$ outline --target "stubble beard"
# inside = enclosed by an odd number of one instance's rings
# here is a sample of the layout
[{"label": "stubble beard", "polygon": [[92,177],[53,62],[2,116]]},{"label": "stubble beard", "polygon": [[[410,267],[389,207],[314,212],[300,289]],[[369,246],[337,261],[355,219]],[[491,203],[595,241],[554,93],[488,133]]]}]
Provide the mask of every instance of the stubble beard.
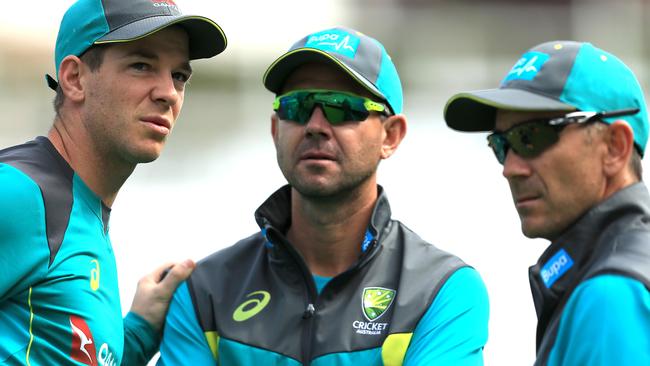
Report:
[{"label": "stubble beard", "polygon": [[290,172],[283,172],[289,184],[304,198],[311,201],[320,201],[333,202],[339,200],[348,200],[357,196],[359,191],[374,175],[376,171],[376,167],[373,169],[368,169],[352,174],[343,174],[339,177],[333,177],[323,184],[315,184],[305,179],[298,173],[294,171]]}]

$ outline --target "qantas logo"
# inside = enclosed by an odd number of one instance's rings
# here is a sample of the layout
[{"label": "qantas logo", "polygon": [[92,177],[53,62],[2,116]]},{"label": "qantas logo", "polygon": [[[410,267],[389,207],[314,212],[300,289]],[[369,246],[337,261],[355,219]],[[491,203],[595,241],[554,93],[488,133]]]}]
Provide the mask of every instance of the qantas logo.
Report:
[{"label": "qantas logo", "polygon": [[97,366],[98,364],[96,358],[96,350],[92,334],[86,322],[82,318],[72,315],[70,317],[70,323],[72,331],[72,349],[71,358],[85,365]]},{"label": "qantas logo", "polygon": [[119,365],[119,360],[115,358],[107,343],[103,343],[99,349],[99,353],[97,355],[95,343],[92,333],[88,325],[84,319],[74,315],[70,315],[70,322],[72,333],[72,346],[71,359],[75,360],[84,365],[97,366],[114,366]]}]

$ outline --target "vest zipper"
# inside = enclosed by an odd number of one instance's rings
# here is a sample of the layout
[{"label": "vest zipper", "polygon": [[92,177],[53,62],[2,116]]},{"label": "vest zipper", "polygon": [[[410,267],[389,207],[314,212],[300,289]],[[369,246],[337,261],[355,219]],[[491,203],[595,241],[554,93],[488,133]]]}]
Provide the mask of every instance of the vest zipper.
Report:
[{"label": "vest zipper", "polygon": [[302,270],[305,282],[307,293],[307,302],[305,310],[303,313],[302,318],[305,323],[303,326],[303,337],[301,343],[303,365],[311,366],[311,354],[313,339],[314,323],[315,319],[314,315],[316,311],[315,303],[317,298],[314,280],[311,273],[303,262],[299,260],[299,264]]},{"label": "vest zipper", "polygon": [[302,315],[303,322],[304,322],[302,330],[303,334],[301,341],[301,353],[303,364],[309,366],[311,363],[311,352],[313,340],[314,316],[316,309],[315,305],[318,296],[316,290],[314,280],[310,271],[300,255],[286,239],[284,239],[284,245],[300,269],[301,270],[306,290],[306,304],[305,310]]},{"label": "vest zipper", "polygon": [[301,344],[302,351],[303,365],[311,365],[311,350],[313,341],[312,338],[314,323],[314,317],[315,309],[314,304],[310,302],[307,307],[302,317],[305,322],[304,335]]}]

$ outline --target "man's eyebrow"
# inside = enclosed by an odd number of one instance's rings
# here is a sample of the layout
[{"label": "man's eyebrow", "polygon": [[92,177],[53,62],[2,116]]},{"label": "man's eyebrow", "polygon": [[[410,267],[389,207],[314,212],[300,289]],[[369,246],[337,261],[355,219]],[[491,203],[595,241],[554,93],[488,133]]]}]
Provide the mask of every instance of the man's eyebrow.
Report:
[{"label": "man's eyebrow", "polygon": [[[159,60],[159,57],[156,53],[146,50],[138,49],[140,50],[135,50],[128,53],[124,56],[125,58],[132,57],[138,57],[153,60]],[[191,74],[193,71],[189,60],[182,63],[178,68],[186,72]]]},{"label": "man's eyebrow", "polygon": [[190,74],[194,73],[193,72],[193,70],[189,61],[187,61],[183,63],[179,68],[184,71]]},{"label": "man's eyebrow", "polygon": [[138,57],[155,60],[159,59],[159,57],[154,53],[146,50],[140,49],[136,49],[138,50],[133,50],[125,54],[124,57]]}]

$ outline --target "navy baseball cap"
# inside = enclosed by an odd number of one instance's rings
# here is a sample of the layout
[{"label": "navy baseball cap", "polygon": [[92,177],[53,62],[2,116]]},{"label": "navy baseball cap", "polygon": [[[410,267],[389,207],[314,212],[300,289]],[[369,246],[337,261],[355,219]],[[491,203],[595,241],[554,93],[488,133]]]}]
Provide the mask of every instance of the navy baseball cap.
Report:
[{"label": "navy baseball cap", "polygon": [[[69,55],[81,56],[87,49],[94,45],[134,41],[148,36],[171,25],[179,25],[186,31],[189,37],[189,53],[190,59],[210,58],[225,50],[227,43],[226,37],[220,26],[210,19],[202,16],[192,15],[183,15],[173,0],[77,0],[65,13],[60,26],[55,49],[55,64],[57,79],[60,64],[63,59]],[[46,74],[46,79],[50,88],[56,90],[58,83],[50,76]]]},{"label": "navy baseball cap", "polygon": [[309,62],[324,62],[332,64],[340,68],[351,76],[355,80],[374,95],[386,101],[393,113],[398,114],[402,112],[403,104],[403,96],[401,82],[394,64],[382,44],[375,39],[353,29],[342,27],[336,27],[307,35],[296,43],[284,54],[272,63],[264,74],[263,81],[266,88],[272,92],[279,94],[287,77],[298,67]]},{"label": "navy baseball cap", "polygon": [[[643,157],[648,137],[649,124],[644,94],[634,73],[619,58],[588,43],[569,41],[552,41],[537,45],[522,55],[505,77],[498,88],[459,93],[450,98],[444,109],[444,117],[448,126],[458,131],[489,131],[494,129],[496,113],[497,109],[516,111],[584,111],[601,112],[637,108],[640,112],[624,118],[633,129],[635,145]],[[605,118],[603,122],[610,123],[621,118]]]}]

